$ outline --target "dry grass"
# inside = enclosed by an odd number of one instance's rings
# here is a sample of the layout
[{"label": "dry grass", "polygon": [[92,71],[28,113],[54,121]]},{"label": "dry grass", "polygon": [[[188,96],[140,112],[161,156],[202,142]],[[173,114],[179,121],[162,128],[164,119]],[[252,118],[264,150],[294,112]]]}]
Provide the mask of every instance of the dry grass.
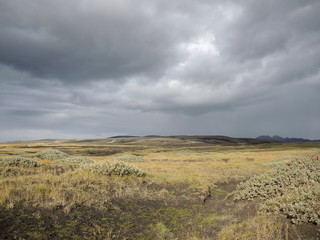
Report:
[{"label": "dry grass", "polygon": [[253,217],[239,223],[234,224],[225,226],[218,235],[218,240],[244,240],[242,239],[251,240],[283,240],[281,239],[288,240],[289,238],[289,227],[284,221],[277,217],[264,215],[260,215]]},{"label": "dry grass", "polygon": [[[175,139],[164,140],[158,139],[147,140],[135,139],[118,140],[101,140],[97,142],[69,141],[49,141],[26,143],[21,142],[0,144],[0,157],[17,156],[18,153],[24,157],[34,159],[43,165],[36,168],[9,167],[0,166],[0,207],[9,212],[19,209],[39,209],[44,209],[52,213],[58,210],[70,215],[78,228],[87,227],[80,233],[86,235],[86,239],[202,239],[238,239],[288,239],[290,226],[283,219],[262,215],[255,216],[255,211],[249,215],[243,214],[244,210],[239,207],[241,203],[233,203],[226,195],[235,189],[235,184],[272,168],[274,164],[317,151],[320,145],[303,144],[287,145],[282,144],[233,146],[201,145],[199,143],[185,147],[181,141],[176,144]],[[81,166],[83,162],[54,161],[43,157],[36,157],[38,152],[55,149],[65,152],[71,157],[76,156],[88,158],[99,164],[109,164],[115,159],[125,156],[136,166],[142,169],[147,175],[143,177],[129,176],[107,176],[84,170]],[[209,186],[213,187],[211,193],[205,192],[208,199],[205,205],[201,195]],[[105,210],[107,215],[95,220],[89,213],[97,211],[97,216]],[[55,235],[57,239],[72,239],[66,232],[64,236],[61,232]],[[78,214],[84,218],[90,216],[89,222],[82,222],[77,218]],[[59,225],[59,218],[53,223]],[[72,232],[75,228],[65,228]],[[35,229],[32,234],[40,234]],[[44,234],[40,239],[48,239]],[[158,147],[155,142],[161,140]],[[79,205],[82,212],[78,212]],[[85,212],[87,207],[89,212]]]},{"label": "dry grass", "polygon": [[[139,178],[128,176],[129,177],[106,176],[83,170],[68,170],[61,174],[53,169],[49,170],[43,168],[30,174],[19,176],[12,176],[2,177],[0,181],[0,205],[8,209],[20,205],[38,207],[52,209],[59,207],[65,208],[67,212],[73,205],[82,204],[98,208],[103,208],[106,204],[111,203],[113,199],[120,199],[133,198],[137,200],[167,200],[173,197],[168,191],[166,195],[156,190],[152,186],[158,184],[155,180],[147,178],[137,179]],[[10,172],[14,171],[13,167]]]},{"label": "dry grass", "polygon": [[[262,151],[250,151],[204,152],[179,150],[167,151],[169,152],[151,153],[144,155],[145,162],[137,162],[136,165],[141,167],[147,171],[151,175],[174,182],[181,181],[186,181],[203,186],[215,183],[238,181],[242,181],[254,175],[255,175],[260,173],[271,167],[267,164],[274,161],[280,161],[292,158],[294,156],[301,156],[316,150],[308,150]],[[221,159],[229,159],[227,162],[221,161]]]}]

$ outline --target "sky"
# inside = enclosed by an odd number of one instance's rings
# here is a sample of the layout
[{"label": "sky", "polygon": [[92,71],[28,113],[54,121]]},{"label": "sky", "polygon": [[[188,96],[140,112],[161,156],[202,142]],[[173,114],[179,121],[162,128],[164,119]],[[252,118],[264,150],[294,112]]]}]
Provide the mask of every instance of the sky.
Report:
[{"label": "sky", "polygon": [[222,135],[237,137],[256,137],[260,135],[274,135],[320,139],[320,0],[174,0],[53,0],[0,0],[0,141],[60,138],[101,138],[117,135]]}]

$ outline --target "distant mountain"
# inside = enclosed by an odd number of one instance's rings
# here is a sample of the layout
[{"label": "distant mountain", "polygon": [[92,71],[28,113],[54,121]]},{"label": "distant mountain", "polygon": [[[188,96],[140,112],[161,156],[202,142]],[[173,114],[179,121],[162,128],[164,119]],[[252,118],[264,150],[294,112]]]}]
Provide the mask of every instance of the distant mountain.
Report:
[{"label": "distant mountain", "polygon": [[265,140],[269,140],[281,142],[287,143],[298,142],[320,142],[320,140],[313,140],[301,138],[290,138],[286,137],[284,138],[276,135],[272,136],[265,135],[261,136],[260,136],[255,139]]}]

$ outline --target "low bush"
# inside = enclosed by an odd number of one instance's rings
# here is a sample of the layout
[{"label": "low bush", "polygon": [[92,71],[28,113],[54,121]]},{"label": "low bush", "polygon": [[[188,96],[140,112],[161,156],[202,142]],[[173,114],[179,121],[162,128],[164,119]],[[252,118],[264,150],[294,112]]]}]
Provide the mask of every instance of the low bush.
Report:
[{"label": "low bush", "polygon": [[128,175],[134,175],[140,177],[145,175],[145,172],[141,169],[133,165],[120,161],[113,161],[115,162],[107,163],[100,163],[86,164],[82,166],[82,169],[91,171],[95,173],[106,175],[117,175],[121,176]]},{"label": "low bush", "polygon": [[94,163],[94,161],[90,159],[82,157],[70,157],[66,158],[59,160],[66,163]]},{"label": "low bush", "polygon": [[42,151],[35,154],[34,156],[44,160],[53,160],[64,163],[94,163],[94,161],[90,159],[82,157],[73,157],[69,155],[68,154],[58,150],[45,150],[47,151]]},{"label": "low bush", "polygon": [[127,162],[140,162],[144,161],[143,157],[134,155],[121,155],[123,156],[116,157],[115,160]]},{"label": "low bush", "polygon": [[30,167],[39,167],[41,164],[38,162],[32,159],[26,157],[20,156],[11,156],[7,157],[4,157],[0,158],[0,166],[13,166]]},{"label": "low bush", "polygon": [[262,175],[254,177],[239,185],[235,196],[235,200],[252,200],[258,197],[263,200],[265,200],[261,206],[261,210],[268,212],[279,213],[283,213],[295,223],[301,223],[310,222],[320,224],[320,158],[317,154],[299,159],[295,159],[285,163],[279,164],[269,171]]},{"label": "low bush", "polygon": [[220,160],[227,163],[228,162],[229,162],[230,159],[228,158],[223,158]]},{"label": "low bush", "polygon": [[34,156],[42,159],[49,160],[58,160],[68,158],[69,156],[68,154],[58,150],[44,150],[46,151],[41,151],[35,154]]},{"label": "low bush", "polygon": [[281,213],[285,214],[289,218],[290,218],[292,223],[299,224],[310,222],[316,224],[320,224],[320,183],[313,183],[306,185],[300,186],[294,189],[292,189],[285,194],[266,200],[266,202],[261,205],[261,210],[267,212],[277,213]]},{"label": "low bush", "polygon": [[14,154],[15,155],[21,155],[26,154],[26,152],[21,150],[17,150],[19,151],[15,151]]}]

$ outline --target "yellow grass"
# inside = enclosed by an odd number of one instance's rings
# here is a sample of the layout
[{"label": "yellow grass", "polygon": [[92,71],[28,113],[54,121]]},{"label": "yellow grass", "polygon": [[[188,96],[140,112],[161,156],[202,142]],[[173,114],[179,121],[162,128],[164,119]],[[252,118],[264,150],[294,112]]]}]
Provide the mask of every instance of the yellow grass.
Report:
[{"label": "yellow grass", "polygon": [[[168,181],[186,181],[203,185],[207,185],[222,182],[226,182],[243,180],[255,174],[258,174],[270,167],[269,163],[273,161],[284,161],[293,157],[298,157],[309,153],[317,151],[313,149],[307,149],[305,150],[264,151],[240,151],[218,152],[209,152],[175,151],[156,153],[151,153],[145,156],[144,155],[145,162],[137,162],[135,164],[144,169],[148,173],[152,175]],[[223,161],[227,158],[227,162]]]},{"label": "yellow grass", "polygon": [[[317,151],[317,148],[294,148],[286,149],[286,147],[276,146],[270,149],[261,149],[254,146],[237,146],[233,147],[227,146],[197,147],[181,147],[167,148],[143,145],[138,145],[141,150],[137,151],[131,151],[134,146],[125,144],[103,145],[98,145],[90,144],[90,147],[101,150],[105,150],[117,148],[121,148],[121,152],[110,156],[84,156],[99,162],[110,161],[117,156],[128,154],[135,154],[143,157],[144,161],[133,163],[142,168],[149,174],[157,178],[171,182],[187,181],[195,184],[206,185],[211,185],[220,182],[226,182],[243,180],[253,175],[258,174],[270,167],[269,163],[273,161],[284,161],[293,157],[297,157]],[[7,156],[8,153],[14,153],[18,151],[24,151],[30,153],[52,149],[52,146],[59,146],[70,151],[77,153],[76,155],[81,156],[84,150],[79,144],[68,144],[58,140],[49,144],[0,144],[0,156]]]},{"label": "yellow grass", "polygon": [[[59,163],[46,159],[35,159],[38,161],[54,167],[48,170],[46,165],[35,169],[25,169],[0,167],[0,194],[0,206],[6,209],[13,209],[22,202],[27,206],[39,207],[49,209],[62,208],[66,214],[78,205],[84,205],[95,208],[110,208],[118,210],[112,199],[117,199],[135,201],[149,201],[170,202],[176,204],[183,199],[194,207],[203,204],[186,190],[183,197],[177,196],[167,186],[177,183],[189,183],[192,189],[205,189],[209,186],[214,188],[222,183],[238,183],[263,172],[272,167],[272,163],[286,161],[290,159],[319,151],[320,145],[314,143],[286,145],[281,144],[228,146],[208,145],[183,146],[181,142],[171,139],[167,140],[157,139],[159,146],[156,145],[156,139],[146,139],[132,143],[120,142],[128,140],[112,140],[108,139],[98,143],[88,142],[71,143],[64,140],[35,142],[4,143],[0,144],[0,157],[5,157],[11,155],[22,155],[30,158],[37,152],[45,150],[56,149],[66,152],[73,156],[82,156],[99,162],[110,161],[124,155],[134,155],[144,158],[142,162],[131,163],[141,168],[147,173],[147,177],[141,178],[100,176],[80,169],[68,169],[61,174],[59,169],[64,163]],[[237,213],[235,208],[231,208],[219,217],[220,224],[225,224],[218,239],[281,239],[286,233],[287,229],[284,221],[267,216],[253,216],[243,221],[236,221]],[[199,230],[194,236],[191,231],[190,239],[210,239],[205,236],[198,236]],[[199,226],[205,227],[207,223],[202,222],[193,224],[195,229]],[[215,224],[217,215],[207,216]],[[222,219],[226,216],[234,217],[233,222]],[[174,222],[174,216],[168,215],[170,219]],[[203,221],[203,215],[199,215],[199,220]],[[163,229],[162,224],[158,224],[159,228]],[[98,155],[100,150],[102,156]]]}]

